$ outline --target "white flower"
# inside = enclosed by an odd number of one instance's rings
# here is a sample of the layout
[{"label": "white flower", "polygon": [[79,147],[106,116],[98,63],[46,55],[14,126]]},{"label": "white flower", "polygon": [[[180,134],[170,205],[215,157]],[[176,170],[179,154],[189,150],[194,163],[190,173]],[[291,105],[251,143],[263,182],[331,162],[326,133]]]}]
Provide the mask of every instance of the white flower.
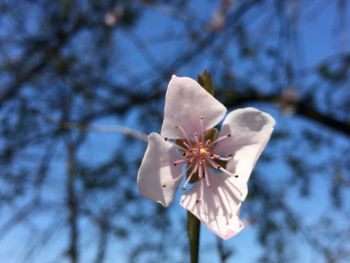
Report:
[{"label": "white flower", "polygon": [[195,81],[189,78],[173,76],[168,86],[165,103],[164,117],[161,134],[151,133],[148,138],[148,146],[139,170],[138,177],[139,192],[145,197],[158,202],[165,206],[169,205],[182,179],[186,179],[182,187],[184,190],[191,186],[182,196],[180,202],[183,207],[187,209],[212,231],[223,239],[227,239],[238,233],[244,225],[239,218],[241,203],[247,197],[247,182],[254,166],[270,137],[275,123],[274,119],[268,114],[253,108],[243,108],[231,112],[225,117],[220,133],[214,128],[222,119],[226,113],[226,108]]}]

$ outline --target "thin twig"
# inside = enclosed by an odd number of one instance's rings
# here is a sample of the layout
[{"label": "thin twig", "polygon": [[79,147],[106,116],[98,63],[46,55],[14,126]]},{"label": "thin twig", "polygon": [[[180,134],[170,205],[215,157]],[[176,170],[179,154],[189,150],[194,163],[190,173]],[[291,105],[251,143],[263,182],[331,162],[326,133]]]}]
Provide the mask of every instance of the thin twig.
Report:
[{"label": "thin twig", "polygon": [[88,131],[95,132],[103,132],[120,133],[125,135],[126,136],[133,137],[140,140],[147,142],[148,142],[148,138],[147,134],[124,126],[116,125],[97,125],[83,124],[71,122],[63,121],[56,120],[50,117],[44,115],[44,119],[49,122],[54,124],[62,128],[72,130]]},{"label": "thin twig", "polygon": [[71,263],[79,263],[79,240],[78,219],[79,215],[78,214],[78,207],[77,203],[76,190],[74,185],[75,177],[75,164],[74,157],[76,150],[74,145],[70,143],[67,143],[67,178],[66,182],[67,200],[67,207],[69,211],[68,219],[68,223],[70,230],[70,237],[68,253]]}]

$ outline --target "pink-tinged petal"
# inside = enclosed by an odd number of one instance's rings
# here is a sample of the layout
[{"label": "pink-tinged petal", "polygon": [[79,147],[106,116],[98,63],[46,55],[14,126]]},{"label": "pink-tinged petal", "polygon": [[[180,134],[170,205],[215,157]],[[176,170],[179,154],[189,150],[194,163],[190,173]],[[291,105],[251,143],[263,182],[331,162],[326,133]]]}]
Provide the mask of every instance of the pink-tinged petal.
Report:
[{"label": "pink-tinged petal", "polygon": [[174,74],[168,86],[165,102],[164,117],[161,132],[161,136],[172,138],[178,138],[183,136],[179,129],[175,128],[176,125],[180,125],[187,133],[201,132],[202,126],[201,128],[200,117],[204,116],[203,125],[203,129],[206,130],[213,127],[220,122],[226,112],[226,108],[210,94],[206,91],[193,79],[186,77],[177,77]]},{"label": "pink-tinged petal", "polygon": [[241,177],[245,178],[246,182],[248,180],[257,160],[265,147],[270,137],[275,125],[275,120],[268,114],[260,111],[254,108],[242,108],[234,111],[228,114],[225,119],[219,136],[223,136],[230,133],[230,137],[219,142],[215,146],[215,151],[226,155],[233,154],[233,159],[228,162],[226,168],[228,170],[232,173],[237,174]]},{"label": "pink-tinged petal", "polygon": [[205,184],[204,180],[194,183],[189,191],[182,195],[180,203],[183,207],[187,209],[212,231],[223,239],[227,239],[237,234],[243,228],[243,224],[239,218],[242,195],[244,200],[247,193],[247,188],[246,183],[242,184],[242,181],[238,178],[219,173],[212,173],[210,176],[211,187],[209,187]]},{"label": "pink-tinged petal", "polygon": [[160,203],[165,207],[170,204],[181,180],[177,177],[182,173],[181,165],[174,165],[174,162],[180,158],[176,151],[175,145],[165,141],[158,133],[151,133],[148,137],[148,146],[143,159],[139,170],[137,179],[139,192],[145,197]]}]

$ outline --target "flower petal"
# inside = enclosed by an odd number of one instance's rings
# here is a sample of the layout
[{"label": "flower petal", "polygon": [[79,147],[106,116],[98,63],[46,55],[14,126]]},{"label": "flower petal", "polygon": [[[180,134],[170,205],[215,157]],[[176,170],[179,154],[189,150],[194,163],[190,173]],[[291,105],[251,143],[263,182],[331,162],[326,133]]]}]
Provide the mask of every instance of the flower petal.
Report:
[{"label": "flower petal", "polygon": [[148,137],[148,146],[143,159],[139,170],[137,179],[139,192],[145,197],[160,203],[165,207],[170,204],[181,180],[175,180],[182,172],[181,165],[174,166],[173,164],[175,160],[180,159],[178,154],[174,145],[165,141],[158,133],[151,133]]},{"label": "flower petal", "polygon": [[246,183],[242,184],[239,179],[225,174],[213,174],[210,175],[212,187],[208,187],[205,183],[203,179],[200,181],[193,184],[192,188],[181,197],[180,204],[187,209],[212,231],[223,239],[227,239],[238,233],[243,228],[243,224],[239,218],[240,207],[241,205],[240,194],[243,193],[246,197],[247,189]]},{"label": "flower petal", "polygon": [[179,130],[174,127],[179,124],[187,133],[201,132],[200,116],[204,116],[203,125],[204,130],[214,127],[222,119],[226,112],[226,108],[210,94],[206,91],[193,79],[186,77],[178,77],[173,75],[167,89],[165,104],[163,126],[162,124],[161,135],[165,137],[174,138],[183,137]]},{"label": "flower petal", "polygon": [[230,138],[220,141],[215,146],[215,151],[223,153],[227,155],[232,153],[235,157],[227,163],[226,169],[235,174],[237,174],[242,177],[247,181],[257,160],[265,147],[271,135],[276,121],[268,114],[260,111],[254,108],[242,108],[234,111],[228,114],[225,119],[219,136],[222,136],[228,133],[231,135]]}]

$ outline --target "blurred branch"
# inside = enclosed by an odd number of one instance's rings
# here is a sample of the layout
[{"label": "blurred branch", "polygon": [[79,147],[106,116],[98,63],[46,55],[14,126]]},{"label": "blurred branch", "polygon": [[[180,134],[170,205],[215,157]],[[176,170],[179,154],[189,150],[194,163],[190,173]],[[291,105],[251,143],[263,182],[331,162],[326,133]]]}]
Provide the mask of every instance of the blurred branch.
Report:
[{"label": "blurred branch", "polygon": [[78,240],[79,236],[78,221],[78,209],[75,188],[74,181],[75,173],[74,169],[75,151],[75,147],[72,143],[66,142],[67,152],[67,169],[66,173],[67,179],[66,183],[67,199],[67,207],[69,211],[68,220],[68,225],[70,229],[70,242],[68,252],[69,258],[70,256],[71,263],[79,263],[79,257]]},{"label": "blurred branch", "polygon": [[239,92],[226,89],[225,95],[223,103],[228,107],[233,107],[250,102],[268,102],[283,107],[290,106],[294,109],[294,113],[300,116],[313,121],[320,124],[339,132],[348,137],[350,137],[350,124],[344,121],[339,120],[333,117],[327,115],[321,112],[312,106],[310,104],[307,100],[297,100],[299,99],[291,100],[285,98],[281,95],[267,95],[261,94],[257,92],[252,92],[248,94],[244,94]]},{"label": "blurred branch", "polygon": [[60,121],[44,115],[44,119],[49,122],[58,126],[61,128],[69,130],[78,130],[88,132],[103,132],[120,133],[125,135],[126,136],[132,137],[143,141],[148,142],[148,138],[147,134],[141,132],[127,127],[116,125],[94,125],[77,123],[64,121]]},{"label": "blurred branch", "polygon": [[[23,84],[28,81],[35,78],[39,74],[45,69],[49,63],[54,60],[54,56],[60,51],[70,39],[72,37],[81,29],[83,25],[86,25],[86,20],[79,18],[69,31],[57,31],[54,36],[50,35],[47,39],[33,39],[31,42],[28,38],[23,41],[27,44],[28,48],[20,61],[12,65],[7,66],[12,69],[16,72],[16,80],[6,89],[0,94],[0,109],[4,102],[15,97],[21,89]],[[40,60],[36,63],[29,69],[25,70],[24,61],[27,61],[29,57],[33,56],[36,52],[43,54]],[[17,72],[19,68],[21,71]]]},{"label": "blurred branch", "polygon": [[224,244],[224,240],[218,237],[216,239],[216,247],[219,255],[220,263],[224,263],[227,262],[227,261],[232,254],[232,250],[229,250],[225,248]]},{"label": "blurred branch", "polygon": [[265,186],[267,185],[260,182],[257,178],[252,182],[258,186],[257,190],[263,198],[269,201],[271,207],[278,207],[283,210],[287,217],[289,222],[287,223],[294,226],[295,230],[299,232],[307,243],[314,249],[324,256],[327,260],[327,262],[336,262],[334,259],[334,254],[331,248],[327,246],[322,246],[317,238],[313,237],[310,231],[307,231],[307,228],[303,226],[298,216],[286,203],[286,201],[281,198],[276,198],[272,191]]},{"label": "blurred branch", "polygon": [[36,212],[39,207],[40,202],[36,195],[33,199],[26,204],[20,208],[17,209],[17,210],[10,219],[9,219],[4,223],[2,225],[0,229],[0,240],[4,238],[6,234],[19,224],[26,220],[29,215]]}]

